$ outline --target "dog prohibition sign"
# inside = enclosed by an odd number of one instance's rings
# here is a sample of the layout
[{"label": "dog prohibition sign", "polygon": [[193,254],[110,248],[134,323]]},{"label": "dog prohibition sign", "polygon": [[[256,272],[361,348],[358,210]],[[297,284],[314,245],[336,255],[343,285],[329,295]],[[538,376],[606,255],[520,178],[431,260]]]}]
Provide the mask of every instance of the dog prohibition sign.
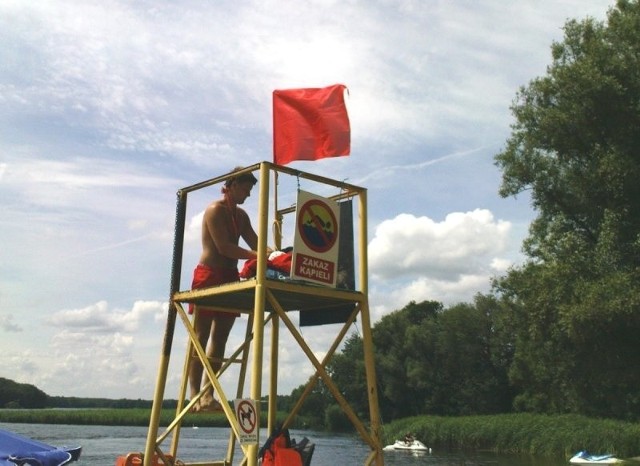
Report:
[{"label": "dog prohibition sign", "polygon": [[244,433],[250,435],[254,433],[256,428],[257,420],[257,416],[255,410],[255,408],[251,402],[247,400],[241,400],[238,404],[236,411],[237,418],[240,426]]}]

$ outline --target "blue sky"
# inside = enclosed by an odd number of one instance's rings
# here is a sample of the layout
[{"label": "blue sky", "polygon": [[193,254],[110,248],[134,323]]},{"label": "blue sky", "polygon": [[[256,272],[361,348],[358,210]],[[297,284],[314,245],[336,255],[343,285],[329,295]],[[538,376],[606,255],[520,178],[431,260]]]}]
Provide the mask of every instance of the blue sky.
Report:
[{"label": "blue sky", "polygon": [[[438,1],[434,0],[186,1],[38,1],[0,0],[0,329],[3,338],[0,376],[36,385],[50,395],[152,398],[164,329],[170,276],[176,190],[272,157],[272,90],[345,84],[352,131],[351,156],[313,162],[292,162],[292,167],[368,188],[370,305],[373,321],[413,300],[437,300],[447,305],[471,301],[475,293],[488,291],[490,278],[523,260],[519,248],[534,215],[526,195],[502,200],[498,194],[500,175],[492,158],[503,148],[513,121],[509,108],[519,87],[546,73],[552,41],[562,39],[562,27],[568,18],[604,18],[612,0]],[[217,188],[189,198],[184,266],[185,289],[199,252],[198,230],[203,206],[220,195]],[[312,367],[286,337],[280,347],[279,391],[288,393],[312,374]],[[177,331],[166,397],[175,397],[186,344],[184,331]],[[302,331],[311,346],[321,358],[337,329],[329,326]],[[231,336],[231,346],[240,341],[246,322],[240,319]],[[256,195],[245,206],[255,219]]]}]

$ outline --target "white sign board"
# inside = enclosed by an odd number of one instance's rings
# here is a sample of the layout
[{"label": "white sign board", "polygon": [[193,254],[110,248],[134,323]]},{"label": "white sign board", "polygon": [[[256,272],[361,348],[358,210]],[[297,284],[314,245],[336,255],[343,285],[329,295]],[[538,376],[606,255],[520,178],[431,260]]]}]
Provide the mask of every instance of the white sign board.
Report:
[{"label": "white sign board", "polygon": [[256,445],[258,442],[259,418],[259,414],[257,410],[255,401],[250,399],[235,399],[234,402],[235,413],[240,428],[239,431],[239,440],[241,445]]},{"label": "white sign board", "polygon": [[339,237],[339,208],[335,201],[299,190],[296,209],[296,225],[292,257],[291,277],[334,287],[336,286]]}]

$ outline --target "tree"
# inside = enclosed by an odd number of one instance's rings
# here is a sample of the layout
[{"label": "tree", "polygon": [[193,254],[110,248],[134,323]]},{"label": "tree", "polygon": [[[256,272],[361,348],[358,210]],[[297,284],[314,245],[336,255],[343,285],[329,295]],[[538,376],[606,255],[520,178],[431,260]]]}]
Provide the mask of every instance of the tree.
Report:
[{"label": "tree", "polygon": [[574,412],[631,419],[640,419],[640,373],[634,369],[640,361],[640,233],[640,5],[637,0],[620,0],[608,13],[606,23],[588,18],[582,21],[572,20],[565,24],[563,41],[552,44],[552,64],[548,67],[546,76],[535,79],[519,91],[512,108],[515,119],[505,150],[496,156],[496,163],[504,172],[500,195],[515,195],[529,189],[537,214],[523,247],[530,260],[496,282],[495,290],[514,313],[514,322],[518,323],[511,381],[521,389],[516,404],[520,409],[559,412]]},{"label": "tree", "polygon": [[23,408],[43,408],[47,405],[48,395],[33,385],[27,384],[17,383],[11,380],[4,378],[0,378],[0,407]]},{"label": "tree", "polygon": [[498,318],[501,307],[493,298],[477,295],[473,304],[458,304],[433,315],[407,331],[407,387],[420,404],[414,414],[425,413],[444,415],[459,415],[490,414],[509,411],[513,397],[507,379],[507,371],[510,361],[505,352],[499,349],[506,342]]},{"label": "tree", "polygon": [[[327,409],[332,403],[332,396],[326,387],[322,380],[318,380],[305,400],[300,411],[300,416],[302,424],[306,427],[320,429],[325,428],[325,413]],[[306,384],[293,389],[290,395],[279,399],[279,409],[289,412],[300,399],[302,394],[305,390]]]},{"label": "tree", "polygon": [[[366,373],[364,361],[363,344],[362,338],[358,334],[354,333],[347,338],[341,353],[335,354],[328,366],[328,372],[334,381],[336,381],[341,393],[349,403],[354,412],[362,419],[369,419],[369,406],[368,402]],[[336,402],[330,394],[332,403]]]},{"label": "tree", "polygon": [[[382,418],[389,420],[413,415],[424,412],[424,388],[421,383],[411,385],[410,380],[421,380],[432,375],[429,365],[433,354],[432,347],[434,339],[425,334],[419,341],[415,338],[417,329],[443,311],[442,303],[432,301],[425,301],[418,303],[412,301],[402,309],[385,316],[372,329],[375,350],[376,370],[379,387]],[[429,328],[422,328],[422,332],[430,332]]]}]

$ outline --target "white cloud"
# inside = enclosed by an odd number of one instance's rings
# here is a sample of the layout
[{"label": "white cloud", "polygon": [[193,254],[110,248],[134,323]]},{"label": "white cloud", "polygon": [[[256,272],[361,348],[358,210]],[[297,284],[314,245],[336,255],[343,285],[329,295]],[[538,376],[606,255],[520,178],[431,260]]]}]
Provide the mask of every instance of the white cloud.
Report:
[{"label": "white cloud", "polygon": [[488,209],[477,209],[469,212],[459,212],[448,214],[440,223],[425,216],[419,217],[408,214],[401,214],[392,219],[383,221],[376,227],[374,236],[369,245],[369,271],[372,277],[370,291],[371,310],[374,322],[388,312],[402,308],[410,301],[434,300],[449,305],[461,302],[470,302],[475,294],[489,292],[491,279],[507,269],[512,263],[510,258],[501,256],[508,254],[507,246],[512,240],[511,224],[507,221],[496,220]]},{"label": "white cloud", "polygon": [[384,221],[376,227],[374,237],[369,244],[369,258],[370,272],[378,279],[397,279],[403,276],[426,276],[437,279],[451,281],[462,275],[487,269],[494,256],[503,252],[510,229],[510,223],[506,221],[494,221],[492,213],[484,208],[464,213],[451,213],[441,222],[437,222],[425,216],[419,218],[409,214],[400,214],[393,219]]},{"label": "white cloud", "polygon": [[147,302],[139,301],[135,302],[131,310],[126,311],[116,310],[109,310],[107,301],[101,301],[92,305],[79,309],[62,310],[55,313],[50,317],[50,322],[53,326],[63,328],[73,328],[86,332],[117,332],[122,331],[133,332],[139,329],[149,317],[154,318],[159,314],[165,314],[168,304],[160,302]]},{"label": "white cloud", "polygon": [[83,308],[58,311],[47,320],[48,337],[45,341],[39,342],[42,346],[40,350],[30,350],[8,349],[0,360],[0,372],[18,381],[26,380],[45,390],[48,394],[72,396],[81,393],[96,397],[118,397],[122,391],[141,389],[145,391],[145,398],[150,396],[157,371],[156,358],[161,341],[161,330],[166,318],[167,303],[146,301],[136,301],[128,311],[111,309],[106,301],[102,301]]},{"label": "white cloud", "polygon": [[185,230],[185,242],[187,242],[199,246],[202,232],[202,224],[204,213],[204,209],[195,215],[190,218],[186,225]]}]

